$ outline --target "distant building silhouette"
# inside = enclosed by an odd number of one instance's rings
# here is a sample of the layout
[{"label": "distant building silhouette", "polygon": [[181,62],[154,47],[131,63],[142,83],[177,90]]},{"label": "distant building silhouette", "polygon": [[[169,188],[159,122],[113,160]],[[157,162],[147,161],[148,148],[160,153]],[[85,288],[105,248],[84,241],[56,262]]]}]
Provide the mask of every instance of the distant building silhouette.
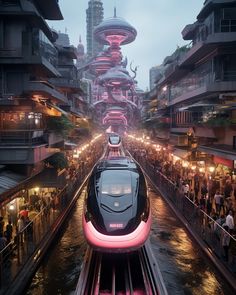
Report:
[{"label": "distant building silhouette", "polygon": [[102,51],[103,45],[96,42],[94,39],[93,31],[95,26],[96,26],[102,22],[104,13],[103,12],[103,4],[101,0],[90,0],[88,3],[88,9],[86,10],[87,34],[87,54],[89,58],[93,57],[94,56],[101,51]]}]

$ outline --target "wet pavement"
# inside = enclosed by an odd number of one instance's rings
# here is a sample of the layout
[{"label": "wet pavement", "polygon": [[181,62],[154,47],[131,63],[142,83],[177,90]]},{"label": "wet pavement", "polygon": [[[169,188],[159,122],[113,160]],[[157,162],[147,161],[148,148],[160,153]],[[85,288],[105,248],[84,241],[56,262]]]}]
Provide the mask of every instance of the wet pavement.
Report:
[{"label": "wet pavement", "polygon": [[[161,199],[159,195],[150,190],[149,194],[151,198],[152,205],[153,223],[150,238],[155,256],[157,260],[163,276],[168,291],[170,295],[230,295],[234,293],[221,275],[217,271],[201,250],[198,245],[191,240],[186,230],[171,211],[166,203]],[[69,220],[62,231],[61,235],[35,275],[29,288],[25,294],[30,295],[47,295],[51,294],[56,295],[65,295],[74,293],[81,269],[83,257],[86,249],[86,243],[84,240],[82,230],[82,218],[83,196],[80,197],[75,208],[72,212]]]},{"label": "wet pavement", "polygon": [[28,295],[50,295],[69,294],[73,294],[78,280],[82,265],[83,259],[87,246],[86,242],[84,239],[82,229],[82,213],[84,196],[84,192],[83,192],[76,204],[75,208],[71,211],[69,219],[64,226],[58,240],[55,242],[50,251],[35,275],[29,288],[25,293]]},{"label": "wet pavement", "polygon": [[175,216],[167,205],[160,196],[150,189],[149,196],[151,197],[153,221],[150,238],[153,251],[159,265],[167,290],[170,295],[202,295],[233,295],[234,293],[224,279],[218,272],[196,243],[190,238],[185,228]]}]

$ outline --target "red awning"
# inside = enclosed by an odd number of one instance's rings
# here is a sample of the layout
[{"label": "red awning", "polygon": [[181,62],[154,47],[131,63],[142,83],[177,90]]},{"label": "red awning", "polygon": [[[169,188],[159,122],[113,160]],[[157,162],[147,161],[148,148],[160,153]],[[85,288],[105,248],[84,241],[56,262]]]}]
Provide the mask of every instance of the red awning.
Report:
[{"label": "red awning", "polygon": [[230,168],[233,168],[233,161],[228,159],[223,158],[216,156],[214,156],[214,163],[217,164],[221,164]]}]

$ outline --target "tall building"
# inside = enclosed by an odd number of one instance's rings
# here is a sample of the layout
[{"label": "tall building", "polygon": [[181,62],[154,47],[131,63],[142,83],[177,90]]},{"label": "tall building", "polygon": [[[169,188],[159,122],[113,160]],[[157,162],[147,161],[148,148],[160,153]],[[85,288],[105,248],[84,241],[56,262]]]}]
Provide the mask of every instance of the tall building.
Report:
[{"label": "tall building", "polygon": [[210,165],[214,165],[216,175],[233,175],[236,167],[236,130],[235,126],[236,118],[236,96],[235,92],[236,86],[236,27],[234,23],[236,11],[236,1],[206,0],[194,23],[186,25],[182,32],[183,39],[191,42],[191,46],[184,46],[179,48],[170,56],[165,59],[163,63],[165,67],[162,78],[157,81],[155,91],[151,91],[150,98],[152,99],[151,106],[155,105],[156,109],[152,117],[148,119],[156,129],[156,137],[168,140],[168,146],[173,148],[174,155],[192,162],[192,164],[202,165],[202,171],[208,171]]},{"label": "tall building", "polygon": [[88,57],[92,57],[94,56],[101,51],[102,51],[103,45],[98,43],[94,40],[94,36],[93,34],[94,28],[102,22],[104,13],[103,12],[103,4],[101,0],[90,0],[88,4],[88,9],[86,10],[87,34],[87,53]]},{"label": "tall building", "polygon": [[152,67],[149,71],[150,88],[151,91],[155,86],[156,82],[158,78],[159,77],[163,75],[164,68],[163,65],[159,65],[161,66],[156,66]]}]

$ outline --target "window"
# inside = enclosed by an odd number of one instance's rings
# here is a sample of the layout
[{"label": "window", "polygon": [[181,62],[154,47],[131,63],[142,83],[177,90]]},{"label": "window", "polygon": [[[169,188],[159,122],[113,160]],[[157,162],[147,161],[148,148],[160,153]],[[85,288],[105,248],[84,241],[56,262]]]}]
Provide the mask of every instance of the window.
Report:
[{"label": "window", "polygon": [[236,32],[236,8],[234,7],[230,7],[232,8],[224,8],[223,11],[223,15],[220,23],[221,31],[222,32]]},{"label": "window", "polygon": [[131,182],[131,175],[129,171],[115,170],[107,170],[102,173],[101,178],[101,189],[100,193],[102,194],[115,196],[119,196],[123,195],[132,193]]},{"label": "window", "polygon": [[228,8],[224,8],[223,11],[223,19],[226,20],[231,20],[236,18],[236,7],[232,7]]}]

